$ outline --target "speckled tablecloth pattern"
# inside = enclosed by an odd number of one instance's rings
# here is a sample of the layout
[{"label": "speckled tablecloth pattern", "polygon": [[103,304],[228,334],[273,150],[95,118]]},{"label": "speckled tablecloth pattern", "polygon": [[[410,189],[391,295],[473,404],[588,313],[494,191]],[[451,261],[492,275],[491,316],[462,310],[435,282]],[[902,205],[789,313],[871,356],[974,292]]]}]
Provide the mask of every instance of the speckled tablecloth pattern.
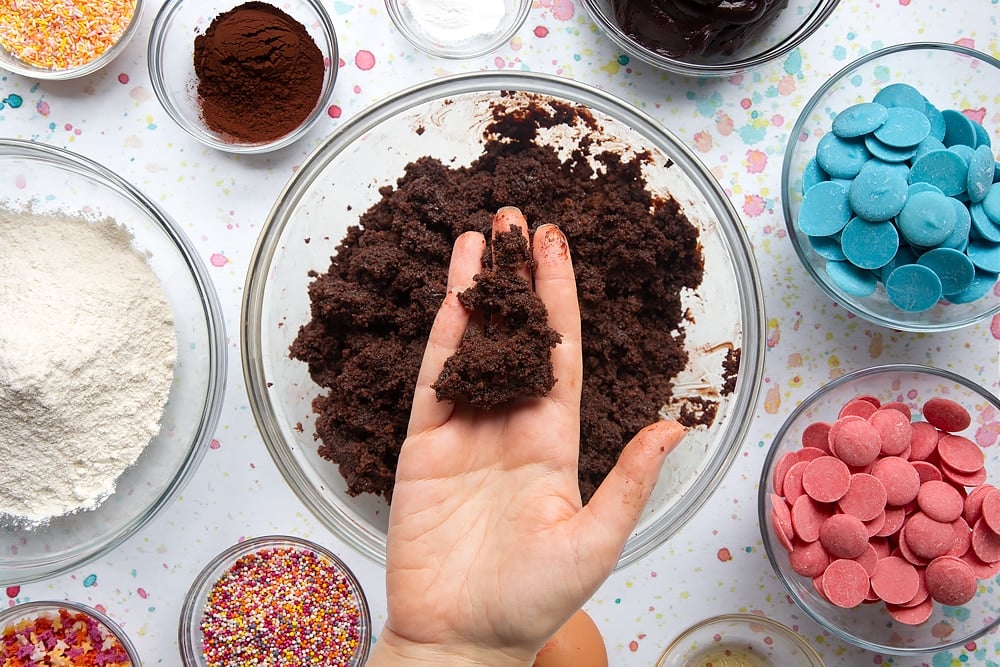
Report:
[{"label": "speckled tablecloth pattern", "polygon": [[230,353],[227,395],[213,445],[184,493],[144,529],[106,557],[64,576],[5,590],[3,604],[36,599],[73,599],[99,607],[123,624],[148,665],[178,665],[177,623],[183,595],[196,574],[213,555],[243,537],[273,533],[297,534],[334,547],[357,573],[371,601],[374,624],[380,627],[386,613],[382,570],[342,545],[313,518],[281,479],[257,432],[247,403],[236,339],[245,271],[266,212],[302,160],[348,117],[399,89],[443,74],[482,69],[515,69],[550,73],[590,83],[624,99],[658,119],[695,150],[725,188],[739,212],[754,247],[764,283],[768,333],[764,384],[748,437],[729,475],[693,521],[658,551],[611,577],[586,606],[604,633],[613,665],[651,666],[667,643],[692,621],[723,612],[757,611],[794,627],[815,645],[828,665],[1000,665],[1000,636],[996,632],[958,649],[917,660],[870,654],[839,644],[793,606],[767,564],[756,520],[756,485],[767,444],[790,409],[820,383],[847,371],[880,363],[913,361],[954,370],[998,391],[1000,317],[953,333],[934,335],[904,334],[866,324],[833,303],[812,283],[795,257],[779,216],[780,161],[788,133],[809,95],[844,64],[878,47],[910,41],[958,42],[1000,57],[998,0],[843,0],[828,22],[798,50],[762,69],[729,79],[693,80],[668,75],[624,56],[572,0],[536,0],[526,23],[514,39],[490,56],[463,62],[433,60],[412,47],[395,31],[380,0],[325,1],[338,31],[342,65],[329,112],[303,141],[265,157],[238,157],[202,147],[173,124],[152,94],[146,66],[145,37],[160,2],[149,2],[138,37],[106,70],[74,82],[44,83],[0,72],[0,135],[51,143],[96,159],[137,185],[182,225],[209,268],[224,308]]}]

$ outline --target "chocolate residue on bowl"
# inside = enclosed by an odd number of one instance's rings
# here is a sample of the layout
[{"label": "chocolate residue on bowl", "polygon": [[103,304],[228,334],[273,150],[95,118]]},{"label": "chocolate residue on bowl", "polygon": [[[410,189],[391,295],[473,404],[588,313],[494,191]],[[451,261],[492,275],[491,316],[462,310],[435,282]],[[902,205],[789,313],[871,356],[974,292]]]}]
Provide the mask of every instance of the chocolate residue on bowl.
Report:
[{"label": "chocolate residue on bowl", "polygon": [[[625,159],[617,153],[595,151],[589,137],[593,115],[586,109],[563,103],[550,107],[548,98],[535,98],[527,107],[497,103],[482,154],[468,167],[449,167],[436,158],[422,157],[407,165],[396,185],[381,188],[381,199],[365,212],[337,246],[327,273],[310,272],[311,320],[302,327],[290,350],[291,357],[307,362],[312,379],[327,391],[313,400],[320,455],[338,464],[351,494],[370,492],[390,499],[399,451],[405,437],[413,391],[428,332],[444,294],[453,241],[464,231],[477,230],[489,236],[493,212],[507,205],[519,207],[533,228],[549,222],[558,225],[567,236],[575,267],[582,319],[584,370],[579,478],[585,503],[614,464],[625,443],[641,428],[659,418],[660,407],[670,401],[673,379],[688,363],[683,330],[682,290],[698,287],[705,267],[697,230],[674,199],[654,197],[647,188],[641,165],[652,158],[644,153]],[[560,124],[586,128],[570,155],[561,158],[556,148],[534,141],[539,129]]]},{"label": "chocolate residue on bowl", "polygon": [[474,284],[459,294],[459,301],[473,315],[458,350],[447,359],[434,387],[438,400],[463,400],[475,407],[487,410],[504,405],[520,397],[542,397],[556,384],[550,350],[561,341],[561,335],[549,326],[547,309],[527,280],[517,273],[518,267],[532,264],[528,241],[518,228],[494,234],[491,251],[484,254],[484,269],[474,277]]}]

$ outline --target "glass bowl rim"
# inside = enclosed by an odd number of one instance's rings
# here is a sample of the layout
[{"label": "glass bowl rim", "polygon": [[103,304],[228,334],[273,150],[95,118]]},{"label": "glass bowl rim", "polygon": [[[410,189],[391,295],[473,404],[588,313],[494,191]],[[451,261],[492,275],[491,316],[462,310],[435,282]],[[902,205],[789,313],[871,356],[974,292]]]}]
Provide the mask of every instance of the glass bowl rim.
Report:
[{"label": "glass bowl rim", "polygon": [[750,287],[739,292],[743,335],[737,395],[724,433],[729,437],[682,500],[672,508],[677,513],[668,521],[662,516],[642,534],[633,533],[623,550],[615,569],[624,568],[663,544],[666,535],[675,534],[693,517],[717,487],[739,453],[740,445],[750,426],[763,375],[765,322],[762,287],[749,239],[734,206],[711,173],[682,141],[650,116],[606,92],[574,80],[533,72],[480,71],[450,75],[415,85],[366,108],[340,126],[302,162],[297,172],[289,180],[266,218],[249,262],[240,319],[241,359],[250,406],[260,434],[279,471],[294,493],[322,524],[379,566],[385,565],[385,539],[360,528],[338,508],[330,506],[311,485],[284,440],[266,385],[261,339],[262,309],[269,271],[291,213],[325,167],[347,147],[384,120],[409,109],[444,97],[493,90],[518,90],[559,97],[590,106],[622,120],[654,142],[659,138],[719,218],[718,225],[733,255],[732,266],[739,284]]},{"label": "glass bowl rim", "polygon": [[227,361],[223,312],[212,282],[192,243],[168,214],[136,187],[110,169],[89,158],[66,149],[27,140],[0,138],[0,159],[19,157],[31,161],[43,161],[65,171],[80,174],[114,191],[147,214],[171,241],[198,290],[207,333],[208,377],[205,400],[200,414],[200,424],[182,464],[157,500],[128,523],[110,532],[108,540],[90,553],[78,553],[42,558],[33,564],[16,566],[17,578],[9,583],[30,583],[61,574],[106,555],[130,538],[170,504],[190,481],[204,456],[221,414],[226,380]]},{"label": "glass bowl rim", "polygon": [[124,648],[132,667],[141,667],[142,663],[135,645],[121,626],[113,619],[105,613],[95,608],[85,604],[73,601],[43,600],[33,600],[0,609],[0,630],[12,619],[30,615],[33,611],[37,610],[36,616],[46,611],[56,611],[65,609],[84,614],[92,618],[106,627]]},{"label": "glass bowl rim", "polygon": [[861,379],[888,373],[901,373],[931,375],[960,385],[979,395],[1000,412],[1000,397],[972,380],[949,370],[921,364],[905,363],[892,363],[858,369],[843,375],[818,388],[798,404],[780,426],[767,450],[758,482],[757,503],[758,526],[767,558],[773,572],[797,607],[838,639],[853,646],[872,652],[901,656],[924,655],[948,650],[964,644],[1000,626],[1000,616],[970,635],[959,637],[938,645],[924,648],[896,647],[874,643],[853,635],[830,622],[801,599],[779,565],[775,541],[767,529],[767,504],[770,493],[770,474],[776,459],[780,443],[784,441],[791,426],[804,413],[811,408],[817,399],[842,386]]},{"label": "glass bowl rim", "polygon": [[409,24],[403,17],[399,7],[399,0],[385,0],[385,6],[393,25],[410,44],[426,54],[435,57],[451,60],[463,60],[486,56],[514,37],[524,24],[530,12],[532,5],[532,0],[514,0],[517,4],[517,10],[510,25],[490,39],[471,43],[464,48],[460,46],[440,47],[429,44],[410,28]]},{"label": "glass bowl rim", "polygon": [[802,108],[796,121],[789,133],[783,156],[779,190],[780,194],[784,226],[799,261],[811,278],[829,298],[855,315],[876,325],[908,332],[942,332],[954,330],[975,324],[1000,312],[1000,299],[992,308],[974,316],[941,323],[901,322],[854,303],[856,297],[840,293],[827,280],[822,278],[813,262],[807,261],[805,248],[794,228],[795,224],[790,207],[790,193],[792,186],[791,164],[793,153],[808,117],[826,94],[852,71],[884,56],[911,51],[947,51],[989,64],[1000,73],[1000,61],[987,53],[956,44],[929,41],[903,43],[875,50],[850,62],[831,75],[810,97]]},{"label": "glass bowl rim", "polygon": [[[161,62],[164,56],[164,46],[169,24],[184,2],[196,4],[195,0],[166,0],[154,16],[148,37],[146,55],[148,73],[155,96],[172,121],[187,134],[204,145],[227,153],[248,155],[267,153],[284,148],[292,144],[309,132],[321,118],[332,95],[339,73],[340,48],[334,24],[327,10],[320,0],[300,0],[316,13],[321,30],[331,47],[331,54],[323,54],[328,63],[324,73],[324,83],[312,112],[292,131],[271,141],[254,143],[225,142],[215,138],[201,127],[186,121],[164,83]],[[291,16],[286,7],[274,6]],[[322,52],[324,47],[316,43]]]},{"label": "glass bowl rim", "polygon": [[[679,648],[682,641],[694,633],[703,629],[719,623],[757,624],[767,626],[769,630],[787,639],[804,653],[815,667],[823,667],[824,662],[818,653],[806,640],[803,636],[786,625],[770,617],[749,613],[725,613],[703,619],[687,627],[678,634],[663,651],[657,660],[656,666],[659,667],[664,659],[673,651]],[[809,667],[804,665],[800,667]]]},{"label": "glass bowl rim", "polygon": [[774,46],[758,54],[724,63],[694,63],[666,56],[650,49],[629,38],[613,18],[608,16],[599,8],[597,0],[580,0],[593,20],[617,46],[651,66],[673,74],[697,77],[723,77],[732,76],[748,70],[753,69],[780,58],[799,46],[823,25],[839,4],[840,0],[821,0],[813,10],[798,26],[795,31]]},{"label": "glass bowl rim", "polygon": [[249,538],[232,544],[218,553],[201,569],[184,595],[178,625],[178,645],[184,664],[193,667],[206,664],[200,652],[192,642],[192,637],[197,629],[193,624],[203,606],[200,593],[207,592],[227,567],[243,556],[271,547],[275,548],[286,547],[314,552],[327,560],[348,580],[357,601],[363,624],[362,640],[355,655],[362,665],[367,660],[374,635],[369,604],[365,592],[353,570],[332,550],[311,540],[293,535],[270,534]]},{"label": "glass bowl rim", "polygon": [[131,41],[138,31],[142,16],[145,0],[135,0],[135,5],[131,19],[119,39],[104,51],[101,55],[86,63],[73,67],[61,69],[46,69],[32,66],[26,63],[22,64],[20,60],[13,54],[7,53],[12,57],[10,62],[0,64],[0,70],[5,70],[23,76],[39,80],[60,81],[67,81],[89,75],[102,69],[117,57]]}]

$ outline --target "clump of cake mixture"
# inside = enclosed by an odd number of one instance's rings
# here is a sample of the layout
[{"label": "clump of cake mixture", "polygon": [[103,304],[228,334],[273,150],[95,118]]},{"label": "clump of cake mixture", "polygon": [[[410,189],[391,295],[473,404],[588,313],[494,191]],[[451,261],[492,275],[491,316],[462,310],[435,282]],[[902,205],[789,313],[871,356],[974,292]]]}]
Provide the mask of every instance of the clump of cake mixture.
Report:
[{"label": "clump of cake mixture", "polygon": [[527,239],[518,228],[493,235],[491,265],[474,277],[474,285],[458,294],[460,303],[475,316],[467,327],[459,349],[446,362],[434,386],[438,400],[463,400],[477,408],[489,410],[522,397],[540,397],[546,395],[555,384],[550,350],[561,341],[561,335],[549,326],[546,307],[532,289],[530,283],[517,272],[520,266],[531,265],[532,261]]},{"label": "clump of cake mixture", "polygon": [[[584,368],[579,469],[581,495],[586,502],[614,464],[625,444],[643,427],[659,418],[660,408],[670,401],[674,379],[687,363],[681,293],[701,284],[704,264],[697,230],[674,199],[650,194],[641,167],[651,156],[598,150],[596,121],[587,109],[545,98],[513,99],[513,94],[494,103],[492,124],[486,129],[483,154],[468,166],[452,166],[427,156],[408,164],[395,186],[382,187],[380,200],[363,213],[336,248],[328,271],[310,275],[311,320],[301,328],[290,350],[291,357],[307,362],[312,377],[325,391],[313,400],[320,455],[338,464],[351,494],[374,493],[390,499],[400,447],[405,439],[413,393],[428,333],[446,291],[448,267],[455,239],[472,229],[490,237],[494,211],[509,205],[520,209],[533,228],[548,223],[558,225],[567,238],[575,269],[582,321]],[[582,128],[575,148],[563,158],[553,146],[535,140],[541,129],[562,126]]]}]

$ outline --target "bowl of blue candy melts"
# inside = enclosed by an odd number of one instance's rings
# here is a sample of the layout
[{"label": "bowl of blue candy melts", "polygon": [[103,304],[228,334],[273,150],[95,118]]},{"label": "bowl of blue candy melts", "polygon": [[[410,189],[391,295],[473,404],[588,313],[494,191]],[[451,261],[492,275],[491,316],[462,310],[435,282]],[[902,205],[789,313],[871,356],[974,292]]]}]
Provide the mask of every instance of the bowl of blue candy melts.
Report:
[{"label": "bowl of blue candy melts", "polygon": [[970,325],[1000,312],[1000,96],[1000,61],[986,54],[954,44],[912,43],[883,48],[852,62],[829,79],[807,102],[790,135],[782,167],[782,207],[789,238],[808,273],[833,300],[853,313],[879,325],[906,331],[944,331]]}]

